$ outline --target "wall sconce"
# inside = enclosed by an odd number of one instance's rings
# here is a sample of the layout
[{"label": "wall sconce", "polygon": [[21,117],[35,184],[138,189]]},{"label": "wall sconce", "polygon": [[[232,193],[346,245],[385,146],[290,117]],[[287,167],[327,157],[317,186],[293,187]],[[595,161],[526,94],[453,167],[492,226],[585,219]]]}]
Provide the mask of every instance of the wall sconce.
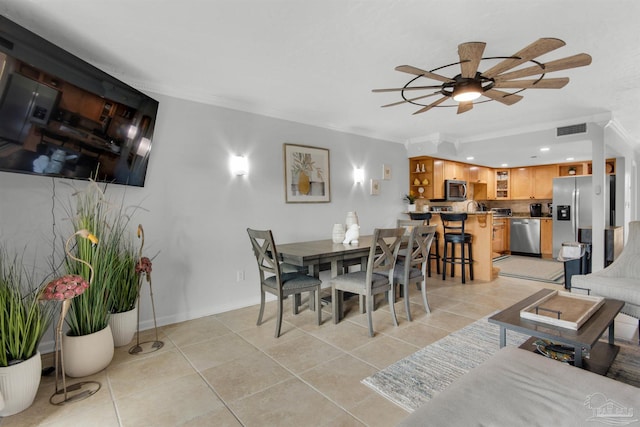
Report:
[{"label": "wall sconce", "polygon": [[230,157],[230,168],[233,175],[242,176],[247,175],[249,167],[248,161],[247,157],[236,155]]},{"label": "wall sconce", "polygon": [[354,180],[354,184],[363,184],[364,182],[364,169],[360,168],[354,168],[353,174]]}]

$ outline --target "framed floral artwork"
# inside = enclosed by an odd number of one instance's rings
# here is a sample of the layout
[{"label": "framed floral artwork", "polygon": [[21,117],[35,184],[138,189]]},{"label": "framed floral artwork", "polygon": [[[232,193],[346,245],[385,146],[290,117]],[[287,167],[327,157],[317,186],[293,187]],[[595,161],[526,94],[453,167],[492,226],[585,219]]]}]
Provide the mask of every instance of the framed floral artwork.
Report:
[{"label": "framed floral artwork", "polygon": [[321,148],[308,146],[289,144],[284,144],[284,166],[285,188],[285,199],[287,203],[317,203],[330,202],[330,179],[329,150]]}]

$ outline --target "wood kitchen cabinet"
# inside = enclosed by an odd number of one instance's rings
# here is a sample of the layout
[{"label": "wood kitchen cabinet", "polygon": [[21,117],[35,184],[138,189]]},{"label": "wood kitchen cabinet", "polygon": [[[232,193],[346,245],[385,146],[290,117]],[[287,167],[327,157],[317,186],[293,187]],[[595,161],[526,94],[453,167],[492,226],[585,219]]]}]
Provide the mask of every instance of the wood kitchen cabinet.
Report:
[{"label": "wood kitchen cabinet", "polygon": [[492,170],[489,168],[481,166],[470,166],[469,169],[468,182],[473,183],[488,184],[489,176],[492,175]]},{"label": "wood kitchen cabinet", "polygon": [[493,218],[492,245],[492,251],[495,253],[503,254],[509,251],[509,222],[507,218]]},{"label": "wood kitchen cabinet", "polygon": [[516,168],[511,169],[510,179],[511,197],[512,200],[534,199],[551,199],[553,192],[553,178],[557,176],[558,168],[556,165],[539,166]]},{"label": "wood kitchen cabinet", "polygon": [[506,169],[495,170],[495,200],[507,200],[511,199],[510,180],[510,170]]},{"label": "wood kitchen cabinet", "polygon": [[541,247],[541,252],[543,257],[552,257],[553,247],[553,222],[551,218],[541,218],[541,229],[540,233]]},{"label": "wood kitchen cabinet", "polygon": [[445,161],[438,159],[434,159],[433,164],[433,199],[444,199],[444,181],[445,177],[444,172],[444,167]]},{"label": "wood kitchen cabinet", "polygon": [[469,181],[469,166],[461,163],[449,161],[444,161],[444,180],[458,180]]}]

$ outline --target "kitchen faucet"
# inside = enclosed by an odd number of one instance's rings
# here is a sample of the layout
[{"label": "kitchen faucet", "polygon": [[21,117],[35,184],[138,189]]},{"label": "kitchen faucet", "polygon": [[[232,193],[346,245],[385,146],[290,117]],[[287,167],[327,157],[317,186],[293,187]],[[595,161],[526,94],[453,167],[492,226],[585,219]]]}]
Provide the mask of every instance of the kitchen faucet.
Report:
[{"label": "kitchen faucet", "polygon": [[480,206],[478,202],[474,200],[470,200],[466,205],[466,211],[469,212],[469,205],[472,204],[475,206],[475,210],[470,212],[473,212],[478,211],[480,208]]}]

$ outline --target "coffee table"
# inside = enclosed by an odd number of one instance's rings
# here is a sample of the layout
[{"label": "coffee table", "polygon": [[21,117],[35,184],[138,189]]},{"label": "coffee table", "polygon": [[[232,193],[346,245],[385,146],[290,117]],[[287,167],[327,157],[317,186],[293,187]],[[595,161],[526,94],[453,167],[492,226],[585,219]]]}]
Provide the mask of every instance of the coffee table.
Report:
[{"label": "coffee table", "polygon": [[[521,348],[535,351],[534,342],[539,338],[548,340],[574,348],[574,366],[582,368],[602,375],[606,373],[619,351],[619,347],[614,344],[614,319],[624,305],[624,301],[605,299],[603,304],[579,329],[574,330],[532,320],[521,318],[519,311],[555,291],[548,289],[543,289],[506,309],[490,317],[488,321],[500,326],[500,348],[504,347],[506,343],[506,331],[510,330],[533,336],[523,344]],[[608,343],[598,341],[608,328]],[[589,353],[588,359],[583,356],[584,350]]]}]

